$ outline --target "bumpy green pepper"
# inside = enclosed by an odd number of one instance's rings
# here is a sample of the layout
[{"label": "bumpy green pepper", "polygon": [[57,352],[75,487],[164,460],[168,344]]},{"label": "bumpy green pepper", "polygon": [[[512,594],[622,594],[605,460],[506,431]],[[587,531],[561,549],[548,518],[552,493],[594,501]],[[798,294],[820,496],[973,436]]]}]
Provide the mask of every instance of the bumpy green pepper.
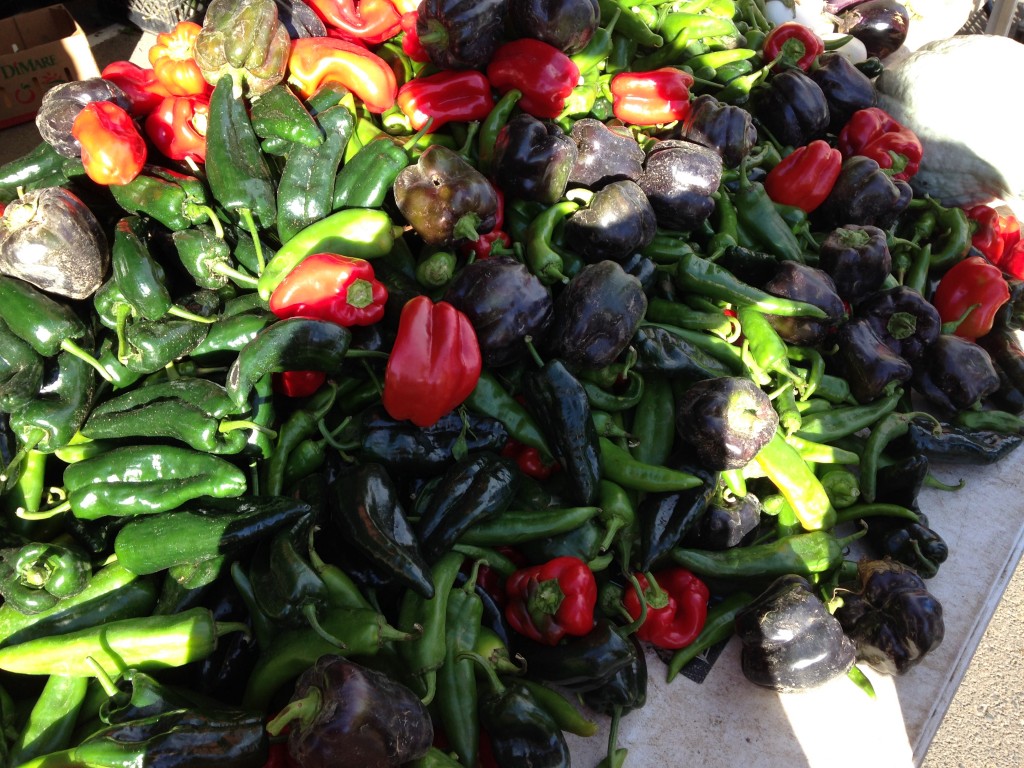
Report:
[{"label": "bumpy green pepper", "polygon": [[286,27],[279,19],[277,5],[273,0],[214,0],[207,8],[202,27],[194,45],[194,56],[206,81],[214,86],[225,75],[232,75],[236,93],[257,96],[267,92],[284,79],[290,47],[290,36]]}]

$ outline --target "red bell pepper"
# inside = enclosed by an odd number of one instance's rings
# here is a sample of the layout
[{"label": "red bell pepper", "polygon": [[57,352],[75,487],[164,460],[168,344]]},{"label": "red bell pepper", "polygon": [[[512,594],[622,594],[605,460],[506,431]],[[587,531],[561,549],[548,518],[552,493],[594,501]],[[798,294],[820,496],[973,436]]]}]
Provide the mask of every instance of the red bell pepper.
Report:
[{"label": "red bell pepper", "polygon": [[209,117],[210,100],[205,94],[193,96],[170,96],[162,100],[158,106],[147,115],[144,124],[144,131],[155,147],[169,159],[181,161],[190,158],[195,161],[204,162],[206,150],[206,134]]},{"label": "red bell pepper", "polygon": [[615,117],[627,124],[650,126],[684,120],[690,113],[690,95],[689,88],[694,82],[694,78],[683,70],[672,67],[663,67],[655,70],[636,72],[621,72],[612,77],[609,86],[612,97],[612,106]]},{"label": "red bell pepper", "polygon": [[819,139],[797,148],[769,171],[764,180],[764,186],[770,198],[776,203],[798,207],[808,214],[821,205],[831,191],[840,174],[843,160],[841,152],[833,148],[825,141]]},{"label": "red bell pepper", "polygon": [[147,156],[147,146],[130,115],[121,107],[111,101],[95,101],[85,105],[75,118],[72,127],[72,134],[81,144],[81,159],[87,176],[98,185],[124,185],[135,179],[145,164]]},{"label": "red bell pepper", "polygon": [[208,94],[212,91],[212,86],[206,81],[193,53],[196,39],[202,29],[200,24],[188,21],[180,21],[170,31],[159,33],[154,43],[149,50],[148,57],[158,81],[173,95],[185,95]]},{"label": "red bell pepper", "polygon": [[272,373],[272,385],[274,392],[290,398],[296,398],[307,397],[315,393],[326,381],[327,375],[325,371],[307,370],[290,370],[288,371],[276,372]]},{"label": "red bell pepper", "polygon": [[311,7],[324,22],[332,33],[337,33],[339,37],[363,42],[369,45],[379,44],[397,35],[401,30],[401,14],[389,0],[306,0]]},{"label": "red bell pepper", "polygon": [[417,77],[403,84],[398,90],[396,100],[399,107],[409,120],[414,130],[420,130],[433,117],[429,131],[433,132],[449,122],[466,122],[483,121],[494,107],[494,100],[490,83],[484,74],[476,70],[443,70],[431,75]]},{"label": "red bell pepper", "polygon": [[155,72],[152,68],[144,68],[128,60],[120,60],[109,63],[101,72],[102,77],[120,87],[130,102],[132,116],[141,119],[150,113],[165,97],[170,95],[166,88],[157,80]]},{"label": "red bell pepper", "polygon": [[505,609],[506,618],[513,629],[536,642],[555,646],[564,636],[584,636],[593,629],[597,590],[595,577],[587,563],[577,557],[561,556],[539,565],[530,566],[514,571],[506,581],[507,602]]},{"label": "red bell pepper", "polygon": [[429,54],[420,42],[416,27],[419,11],[413,10],[402,15],[401,19],[402,35],[401,46],[404,53],[413,61],[421,63],[426,63],[430,61]]},{"label": "red bell pepper", "polygon": [[902,125],[880,107],[868,107],[855,112],[841,130],[837,138],[837,147],[845,158],[855,155],[865,156],[875,160],[881,168],[890,171],[894,179],[908,180],[917,173],[923,153],[921,142],[912,130]]},{"label": "red bell pepper", "polygon": [[1024,279],[1024,240],[1018,240],[1004,253],[999,265],[1003,272],[1017,279]]},{"label": "red bell pepper", "polygon": [[1020,223],[1012,213],[1004,215],[990,205],[979,204],[965,210],[972,227],[972,245],[984,254],[993,264],[1000,265],[1004,254],[1008,254],[1013,247],[1020,239]]},{"label": "red bell pepper", "polygon": [[380,114],[391,108],[395,103],[397,84],[395,73],[383,59],[360,44],[333,37],[293,39],[288,64],[288,81],[302,97],[308,99],[326,82],[337,82],[350,90],[373,113]]},{"label": "red bell pepper", "polygon": [[389,415],[398,420],[406,419],[421,427],[431,426],[465,400],[477,385],[482,367],[482,358],[476,334],[467,316],[446,301],[433,303],[429,297],[422,295],[410,299],[402,308],[396,338],[386,366],[382,402]]},{"label": "red bell pepper", "polygon": [[[653,582],[643,573],[635,574],[643,593],[643,598],[647,604],[647,615],[636,634],[639,639],[647,641],[660,648],[677,649],[690,645],[697,637],[705,624],[710,593],[708,587],[690,571],[679,567],[671,567],[652,574]],[[640,617],[642,610],[640,597],[634,589],[627,588],[623,596],[623,605],[634,620]]]},{"label": "red bell pepper", "polygon": [[373,325],[383,317],[388,292],[384,284],[377,280],[370,262],[362,259],[329,253],[317,253],[306,258],[291,271],[273,291],[269,300],[269,308],[280,320],[297,316],[327,320],[345,327]]},{"label": "red bell pepper", "polygon": [[796,21],[789,21],[771,29],[762,43],[762,56],[765,61],[773,61],[777,59],[784,63],[789,64],[806,72],[817,58],[825,50],[824,41],[814,30]]},{"label": "red bell pepper", "polygon": [[519,108],[531,115],[541,119],[558,117],[564,108],[566,100],[580,81],[580,72],[576,64],[562,51],[546,42],[537,39],[524,37],[504,43],[498,47],[487,66],[487,79],[502,95],[514,88],[523,94],[518,103]]},{"label": "red bell pepper", "polygon": [[943,323],[958,323],[953,333],[972,342],[989,332],[992,328],[995,316],[1000,307],[1009,300],[1010,294],[1008,286],[1001,269],[980,256],[969,256],[956,264],[945,273],[936,287],[932,300]]}]

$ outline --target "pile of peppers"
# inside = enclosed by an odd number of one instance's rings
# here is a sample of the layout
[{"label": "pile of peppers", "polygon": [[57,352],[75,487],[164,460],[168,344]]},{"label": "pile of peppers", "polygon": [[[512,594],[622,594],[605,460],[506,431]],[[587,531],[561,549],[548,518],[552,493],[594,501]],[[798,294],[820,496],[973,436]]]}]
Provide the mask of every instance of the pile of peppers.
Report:
[{"label": "pile of peppers", "polygon": [[115,61],[96,79],[52,87],[38,115],[40,146],[0,167],[0,754],[6,766],[143,765],[292,766],[569,766],[566,732],[590,738],[609,717],[608,768],[627,760],[615,737],[620,719],[644,706],[652,647],[670,680],[712,647],[738,636],[746,678],[773,691],[805,690],[842,675],[869,689],[860,665],[904,675],[943,640],[942,606],[928,590],[949,550],[918,501],[922,487],[942,487],[929,462],[987,464],[1005,457],[1024,440],[1024,354],[1017,333],[1024,316],[1024,248],[1018,221],[992,207],[951,208],[912,189],[922,143],[875,104],[878,59],[854,63],[796,22],[772,28],[760,0],[563,0],[212,0],[202,24],[184,22],[158,38],[147,67]]}]

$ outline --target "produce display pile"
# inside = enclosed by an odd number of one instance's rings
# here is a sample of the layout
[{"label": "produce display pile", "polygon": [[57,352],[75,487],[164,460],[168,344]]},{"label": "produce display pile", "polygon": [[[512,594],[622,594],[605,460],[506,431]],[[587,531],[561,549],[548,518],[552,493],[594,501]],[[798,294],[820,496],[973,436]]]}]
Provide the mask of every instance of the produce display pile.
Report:
[{"label": "produce display pile", "polygon": [[[872,695],[863,667],[902,676],[943,641],[942,606],[928,590],[949,550],[917,502],[921,487],[939,487],[928,461],[991,464],[1017,448],[1024,432],[1024,355],[1017,339],[1024,259],[1017,221],[988,204],[954,207],[913,190],[923,151],[915,134],[877,106],[874,81],[907,25],[902,5],[870,3],[891,25],[826,42],[811,26],[766,15],[760,0],[564,0],[213,0],[201,23],[183,22],[156,38],[147,68],[119,60],[94,79],[51,87],[38,114],[39,147],[0,168],[0,369],[3,531],[0,620],[1,746],[7,766],[569,766],[565,733],[590,737],[610,721],[606,767],[628,760],[615,735],[620,717],[643,706],[649,673],[672,679],[701,653],[736,635],[747,680],[785,695],[846,676]],[[665,664],[647,668],[652,646]]]}]

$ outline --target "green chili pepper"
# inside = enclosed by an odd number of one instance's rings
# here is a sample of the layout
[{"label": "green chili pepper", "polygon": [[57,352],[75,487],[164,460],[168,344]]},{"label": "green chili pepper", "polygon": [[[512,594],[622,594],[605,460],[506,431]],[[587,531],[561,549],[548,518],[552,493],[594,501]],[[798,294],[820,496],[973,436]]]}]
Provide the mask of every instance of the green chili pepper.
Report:
[{"label": "green chili pepper", "polygon": [[835,445],[808,440],[795,434],[786,434],[785,441],[798,452],[805,462],[816,464],[857,464],[860,459],[858,454]]},{"label": "green chili pepper", "polygon": [[533,510],[506,510],[499,517],[475,523],[460,536],[459,543],[477,546],[494,546],[519,544],[568,532],[574,529],[602,513],[602,508],[595,506],[555,509]]},{"label": "green chili pepper", "polygon": [[238,214],[247,225],[254,239],[258,237],[256,228],[270,229],[276,222],[276,204],[272,172],[262,152],[243,98],[233,92],[233,79],[229,73],[218,80],[211,95],[209,119],[206,136],[206,159],[205,168],[209,185],[215,199],[224,209]]},{"label": "green chili pepper", "polygon": [[713,311],[696,310],[679,301],[673,301],[655,296],[649,298],[645,319],[652,323],[663,324],[691,330],[706,331],[714,334],[731,343],[738,340],[741,332],[739,322],[735,317],[726,314],[720,309]]},{"label": "green chili pepper", "polygon": [[[731,18],[701,13],[693,13],[682,11],[667,13],[658,30],[666,42],[654,51],[635,60],[634,66],[637,71],[656,69],[688,58],[687,53],[693,50],[693,44],[707,39],[738,36],[738,30]],[[699,50],[708,50],[702,46]]]},{"label": "green chili pepper", "polygon": [[631,432],[635,437],[635,443],[630,446],[630,451],[636,460],[651,464],[664,464],[671,454],[675,439],[675,417],[674,394],[668,377],[651,374],[644,376],[644,391],[633,412]]},{"label": "green chili pepper", "polygon": [[843,406],[820,412],[803,415],[801,427],[795,434],[799,437],[823,443],[829,443],[840,438],[849,436],[862,429],[870,426],[897,407],[902,396],[902,390],[893,393],[868,404]]},{"label": "green chili pepper", "polygon": [[819,308],[806,302],[790,300],[775,296],[742,282],[728,270],[691,252],[681,257],[673,274],[676,281],[683,290],[718,299],[740,306],[750,306],[764,313],[793,317],[825,318],[825,312]]},{"label": "green chili pepper", "polygon": [[664,38],[652,30],[640,14],[635,11],[633,5],[615,0],[599,0],[600,19],[610,19],[618,12],[618,18],[616,22],[616,32],[634,43],[647,47],[658,48],[663,44]]},{"label": "green chili pepper", "polygon": [[179,261],[199,287],[211,289],[221,289],[232,281],[246,288],[255,288],[256,278],[238,269],[233,259],[231,249],[227,242],[217,234],[213,227],[202,225],[177,231],[172,234],[172,239]]},{"label": "green chili pepper", "polygon": [[333,384],[328,384],[316,392],[303,407],[293,411],[277,430],[277,438],[273,453],[266,465],[262,492],[272,496],[281,494],[284,486],[285,469],[292,452],[301,441],[318,433],[318,424],[327,415],[334,403],[338,388]]},{"label": "green chili pepper", "polygon": [[731,637],[734,632],[734,617],[754,599],[750,593],[740,591],[732,593],[719,602],[709,607],[703,628],[694,641],[689,645],[675,652],[667,665],[667,682],[671,682],[688,663],[713,646]]},{"label": "green chili pepper", "polygon": [[943,429],[934,416],[925,412],[911,411],[913,412],[890,412],[880,418],[873,424],[859,462],[860,482],[860,493],[864,500],[869,503],[875,500],[877,472],[882,453],[892,441],[907,434],[912,421],[918,417],[930,420],[939,432]]},{"label": "green chili pepper", "polygon": [[755,456],[754,461],[785,497],[790,504],[802,526],[807,530],[830,529],[834,524],[835,511],[820,481],[798,452],[787,443],[782,433],[777,430],[772,438]]},{"label": "green chili pepper", "polygon": [[476,591],[477,564],[464,585],[451,589],[447,600],[445,622],[445,659],[437,672],[435,706],[452,750],[457,754],[461,763],[467,766],[477,765],[480,732],[476,674],[474,662],[460,655],[472,651],[476,645],[483,617],[483,603]]},{"label": "green chili pepper", "polygon": [[[61,507],[70,508],[78,518],[93,519],[108,515],[116,516],[158,513],[173,509],[192,499],[208,496],[219,498],[242,495],[247,487],[245,475],[231,463],[217,456],[174,446],[122,446],[65,468],[64,483],[69,498]],[[52,515],[59,507],[47,511]]]},{"label": "green chili pepper", "polygon": [[[335,177],[349,136],[338,131],[330,131],[321,145],[313,147],[307,146],[297,146],[289,152],[278,183],[277,200],[278,211],[277,232],[282,243],[286,243],[306,227],[328,216],[334,208],[333,203]],[[341,106],[334,108],[340,110],[352,120],[350,111]],[[355,121],[348,123],[350,133]]]},{"label": "green chili pepper", "polygon": [[30,712],[26,724],[10,747],[8,759],[10,765],[20,765],[40,756],[65,749],[71,746],[79,713],[86,698],[89,680],[85,677],[50,675]]},{"label": "green chili pepper", "polygon": [[795,384],[804,384],[789,367],[788,346],[763,314],[753,306],[737,306],[736,311],[744,336],[743,357],[751,371],[752,378],[763,386],[772,382],[769,374],[778,374]]},{"label": "green chili pepper", "polygon": [[413,633],[420,627],[419,635],[408,642],[400,644],[397,649],[410,674],[422,684],[421,699],[428,704],[435,698],[437,673],[445,661],[445,634],[447,603],[458,572],[465,558],[460,552],[452,551],[445,554],[432,565],[431,578],[434,589],[433,597],[428,598],[412,590],[406,590],[401,600],[397,625],[400,630]]},{"label": "green chili pepper", "polygon": [[173,231],[184,230],[210,220],[213,226],[220,227],[216,214],[209,204],[205,185],[197,178],[155,166],[147,166],[132,181],[122,185],[109,185],[109,189],[115,200],[127,213],[134,215],[146,215]]},{"label": "green chili pepper", "polygon": [[838,539],[829,532],[820,530],[790,535],[765,543],[720,550],[700,550],[677,547],[671,550],[671,558],[677,564],[702,576],[733,579],[774,577],[789,574],[811,576],[832,571],[842,563],[844,546],[851,541],[864,535],[865,530],[844,539]]},{"label": "green chili pepper", "polygon": [[510,89],[497,101],[485,119],[481,123],[477,136],[478,169],[485,174],[490,172],[493,159],[496,139],[501,128],[505,125],[522,96],[522,91],[515,89]]},{"label": "green chili pepper", "polygon": [[570,200],[564,200],[546,208],[532,220],[527,229],[525,237],[526,262],[532,274],[536,275],[544,284],[549,285],[559,282],[567,283],[569,279],[563,272],[563,257],[554,247],[551,241],[556,227],[568,216],[579,209],[579,204]]},{"label": "green chili pepper", "polygon": [[266,327],[244,346],[228,371],[226,385],[231,397],[240,408],[245,403],[252,388],[258,380],[269,373],[290,370],[313,370],[334,371],[339,369],[351,343],[351,331],[330,321],[299,317],[294,317],[278,321]]},{"label": "green chili pepper", "polygon": [[324,134],[309,110],[286,83],[280,83],[251,100],[250,117],[253,130],[258,137],[263,138],[277,137],[307,147],[318,147],[324,140]]},{"label": "green chili pepper", "polygon": [[391,250],[401,230],[395,226],[386,211],[369,208],[348,208],[336,212],[305,227],[288,240],[275,254],[259,277],[258,289],[261,299],[268,300],[276,287],[291,271],[309,255],[322,252],[340,253],[354,258],[373,259],[387,255]]},{"label": "green chili pepper", "polygon": [[214,649],[218,637],[228,632],[244,629],[244,625],[215,621],[210,609],[198,607],[174,615],[143,617],[124,619],[54,637],[38,638],[0,649],[0,669],[18,674],[37,675],[93,676],[97,673],[93,663],[109,675],[116,675],[124,669],[132,667],[144,670],[180,666],[206,658]]},{"label": "green chili pepper", "polygon": [[374,209],[382,205],[395,180],[399,174],[411,161],[410,153],[429,128],[429,122],[402,145],[389,134],[379,134],[367,142],[351,158],[346,157],[336,177],[333,192],[333,209],[337,211],[347,208],[361,208]]},{"label": "green chili pepper", "polygon": [[663,466],[637,461],[626,449],[619,446],[607,438],[601,437],[600,448],[602,476],[627,488],[643,491],[653,492],[685,490],[699,486],[703,483],[699,478],[689,473],[676,470]]},{"label": "green chili pepper", "polygon": [[89,338],[88,327],[72,308],[22,280],[4,275],[0,279],[0,317],[14,335],[26,342],[42,357],[52,357],[62,350],[77,356],[90,365],[105,379],[109,379],[109,375],[95,357],[75,342]]},{"label": "green chili pepper", "polygon": [[550,457],[551,453],[543,434],[530,412],[514,397],[505,388],[494,374],[486,369],[482,371],[475,387],[465,402],[466,406],[477,413],[499,420],[507,429],[510,437],[521,443],[536,448],[546,457]]}]

